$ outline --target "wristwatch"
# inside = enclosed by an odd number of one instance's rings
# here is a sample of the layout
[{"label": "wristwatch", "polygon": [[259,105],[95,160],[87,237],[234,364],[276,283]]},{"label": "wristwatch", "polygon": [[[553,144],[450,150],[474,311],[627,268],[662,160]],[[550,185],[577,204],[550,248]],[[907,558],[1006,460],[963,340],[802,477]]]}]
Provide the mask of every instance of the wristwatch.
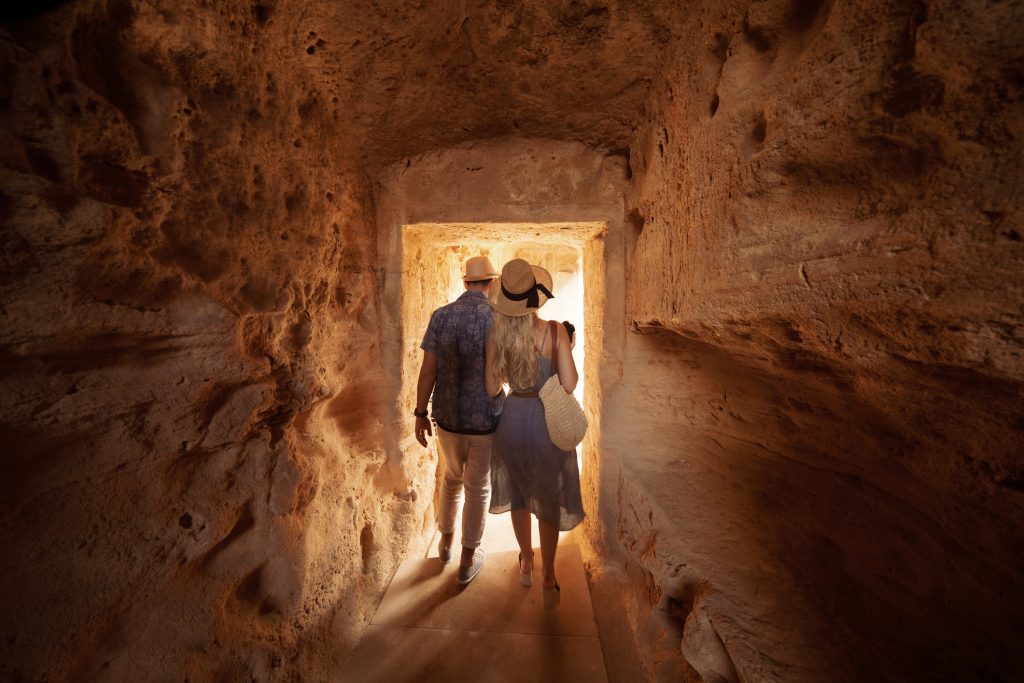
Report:
[{"label": "wristwatch", "polygon": [[428,413],[426,409],[423,409],[422,411],[414,409],[413,413],[415,417],[419,417],[426,418],[428,417]]}]

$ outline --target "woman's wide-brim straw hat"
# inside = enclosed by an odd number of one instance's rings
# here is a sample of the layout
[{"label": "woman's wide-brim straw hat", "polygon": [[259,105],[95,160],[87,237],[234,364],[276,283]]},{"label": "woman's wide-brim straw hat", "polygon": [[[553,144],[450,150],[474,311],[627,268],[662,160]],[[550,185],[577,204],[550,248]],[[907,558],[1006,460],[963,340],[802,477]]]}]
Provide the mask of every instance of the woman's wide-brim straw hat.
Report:
[{"label": "woman's wide-brim straw hat", "polygon": [[500,286],[495,288],[490,302],[493,309],[502,314],[515,317],[531,314],[542,306],[550,299],[554,297],[552,290],[553,282],[550,273],[542,267],[533,265],[522,259],[513,259],[503,266],[499,282]]}]

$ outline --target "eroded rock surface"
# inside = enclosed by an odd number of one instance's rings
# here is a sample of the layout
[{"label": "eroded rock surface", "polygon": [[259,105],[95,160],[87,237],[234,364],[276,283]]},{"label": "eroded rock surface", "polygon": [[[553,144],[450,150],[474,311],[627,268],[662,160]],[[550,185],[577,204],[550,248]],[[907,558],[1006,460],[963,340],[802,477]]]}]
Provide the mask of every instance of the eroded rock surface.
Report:
[{"label": "eroded rock surface", "polygon": [[629,256],[627,313],[636,326],[627,344],[622,386],[604,413],[606,425],[635,425],[606,447],[604,489],[617,488],[605,521],[637,572],[639,612],[657,597],[666,622],[638,640],[666,678],[710,671],[729,681],[717,654],[720,639],[741,680],[1012,679],[1022,664],[1018,648],[1024,611],[1020,535],[1024,441],[1021,207],[1021,15],[1019,8],[979,3],[740,3],[692,19],[700,36],[655,85],[648,118],[631,147],[633,241]]},{"label": "eroded rock surface", "polygon": [[[3,670],[4,680],[270,679],[284,674],[316,680],[353,645],[409,541],[418,541],[431,496],[418,497],[414,482],[427,478],[389,462],[383,423],[373,202],[365,175],[326,149],[300,145],[306,127],[296,110],[306,94],[287,86],[242,92],[232,84],[266,77],[240,43],[217,44],[220,29],[145,5],[74,3],[41,23],[14,26],[4,39],[3,316]],[[217,12],[200,12],[203,21],[218,22]]]},{"label": "eroded rock surface", "polygon": [[587,391],[593,426],[584,451],[588,563],[598,594],[621,600],[610,607],[652,681],[1011,680],[1020,669],[1024,573],[1018,527],[1024,505],[1021,169],[1022,12],[1017,3],[782,1],[675,3],[527,2],[182,3],[81,0],[0,32],[0,250],[0,440],[3,444],[0,678],[14,680],[322,680],[345,660],[399,560],[422,549],[432,527],[433,455],[410,448],[408,380],[398,372],[415,344],[402,336],[402,223],[604,221],[606,243],[582,245],[588,296]]}]

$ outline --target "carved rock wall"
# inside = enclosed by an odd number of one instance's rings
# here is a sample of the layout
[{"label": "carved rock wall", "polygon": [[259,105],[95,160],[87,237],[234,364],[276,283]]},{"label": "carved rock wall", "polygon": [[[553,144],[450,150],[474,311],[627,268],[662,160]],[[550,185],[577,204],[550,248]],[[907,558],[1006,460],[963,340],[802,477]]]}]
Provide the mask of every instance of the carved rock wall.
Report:
[{"label": "carved rock wall", "polygon": [[1022,664],[1019,649],[1024,590],[1018,522],[1022,513],[1024,336],[1020,191],[1024,177],[1020,122],[1022,17],[1018,7],[980,3],[755,2],[718,4],[678,30],[695,37],[654,85],[648,118],[633,140],[627,316],[635,327],[628,340],[622,384],[606,404],[603,432],[620,445],[604,448],[604,515],[610,552],[623,551],[620,570],[636,591],[627,601],[650,674],[664,680],[838,680],[1011,679]]},{"label": "carved rock wall", "polygon": [[39,21],[12,25],[3,39],[3,274],[0,316],[3,470],[2,670],[4,680],[267,680],[287,674],[314,681],[352,646],[410,539],[417,540],[430,500],[418,497],[406,474],[391,467],[383,430],[373,201],[367,180],[321,145],[298,111],[306,93],[300,82],[286,83],[255,65],[256,40],[218,42],[231,34],[231,14],[193,7],[190,18],[116,2],[76,3]]}]

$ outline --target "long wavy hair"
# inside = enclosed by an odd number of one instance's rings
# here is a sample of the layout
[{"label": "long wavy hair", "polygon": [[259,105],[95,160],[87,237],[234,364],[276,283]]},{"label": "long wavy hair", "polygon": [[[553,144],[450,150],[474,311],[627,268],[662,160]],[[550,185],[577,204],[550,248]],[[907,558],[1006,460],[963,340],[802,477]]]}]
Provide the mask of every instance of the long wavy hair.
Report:
[{"label": "long wavy hair", "polygon": [[495,311],[492,331],[495,359],[494,367],[495,379],[500,383],[507,383],[514,389],[524,389],[532,386],[537,382],[538,367],[534,344],[534,334],[536,313],[519,316],[508,316]]}]

